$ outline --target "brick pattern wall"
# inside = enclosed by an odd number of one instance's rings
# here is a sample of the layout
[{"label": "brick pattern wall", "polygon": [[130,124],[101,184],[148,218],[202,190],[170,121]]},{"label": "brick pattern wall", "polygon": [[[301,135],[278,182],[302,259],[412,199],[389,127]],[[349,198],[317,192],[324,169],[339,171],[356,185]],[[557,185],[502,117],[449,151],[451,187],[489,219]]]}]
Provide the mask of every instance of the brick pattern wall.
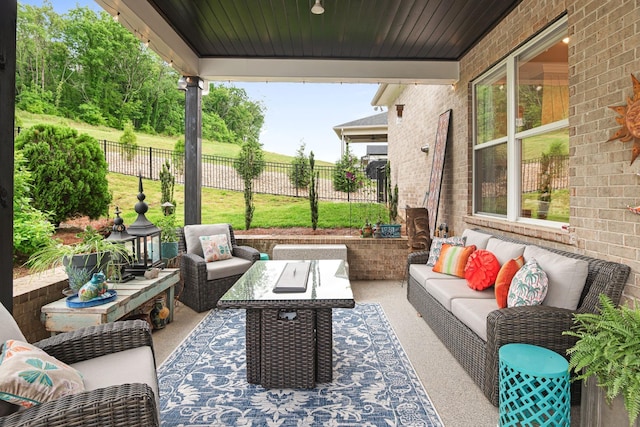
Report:
[{"label": "brick pattern wall", "polygon": [[363,238],[348,236],[268,236],[236,235],[237,244],[250,246],[272,257],[273,247],[277,244],[345,244],[347,248],[347,258],[349,265],[349,280],[403,280],[405,275],[406,263],[409,252],[407,237],[395,238]]},{"label": "brick pattern wall", "polygon": [[[631,143],[605,142],[619,127],[615,122],[616,113],[606,107],[613,105],[625,105],[627,97],[633,95],[630,73],[640,77],[640,9],[633,1],[611,2],[585,1],[524,0],[460,61],[461,78],[453,90],[448,86],[407,86],[394,103],[405,104],[402,124],[395,124],[395,108],[389,107],[389,154],[392,170],[392,181],[398,183],[400,197],[399,206],[422,206],[431,169],[432,153],[425,155],[420,152],[421,145],[434,143],[438,116],[447,109],[452,108],[452,131],[447,149],[439,212],[437,223],[447,222],[455,234],[468,227],[480,227],[533,242],[544,240],[543,244],[627,264],[633,269],[625,291],[625,297],[640,298],[640,216],[625,210],[626,205],[640,205],[640,160],[631,165]],[[569,49],[570,135],[570,228],[562,230],[516,224],[493,219],[472,217],[472,192],[471,101],[470,82],[527,40],[567,12],[570,41]]]},{"label": "brick pattern wall", "polygon": [[41,307],[49,303],[63,298],[62,290],[68,286],[68,281],[64,273],[57,272],[51,275],[47,274],[40,276],[30,276],[17,279],[14,280],[13,316],[25,337],[30,342],[34,342],[49,337],[50,333],[46,331],[41,321]]}]

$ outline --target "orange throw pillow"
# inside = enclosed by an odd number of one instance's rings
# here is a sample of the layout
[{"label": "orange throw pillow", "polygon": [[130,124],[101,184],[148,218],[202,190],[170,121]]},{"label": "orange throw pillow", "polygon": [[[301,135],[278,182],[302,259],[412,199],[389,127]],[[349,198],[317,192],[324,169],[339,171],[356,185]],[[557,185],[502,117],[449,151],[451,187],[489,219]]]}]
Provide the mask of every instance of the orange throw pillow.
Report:
[{"label": "orange throw pillow", "polygon": [[468,258],[475,250],[477,246],[473,245],[464,247],[460,246],[455,246],[448,244],[443,244],[442,246],[440,255],[432,270],[435,272],[452,275],[459,277],[464,278],[464,271]]},{"label": "orange throw pillow", "polygon": [[490,287],[495,283],[500,267],[500,263],[492,252],[480,249],[474,252],[470,255],[465,268],[465,278],[469,287],[475,290],[481,291]]},{"label": "orange throw pillow", "polygon": [[499,308],[507,308],[507,300],[511,283],[513,278],[517,272],[524,264],[524,259],[522,255],[506,262],[500,269],[495,281],[495,294],[497,303]]}]

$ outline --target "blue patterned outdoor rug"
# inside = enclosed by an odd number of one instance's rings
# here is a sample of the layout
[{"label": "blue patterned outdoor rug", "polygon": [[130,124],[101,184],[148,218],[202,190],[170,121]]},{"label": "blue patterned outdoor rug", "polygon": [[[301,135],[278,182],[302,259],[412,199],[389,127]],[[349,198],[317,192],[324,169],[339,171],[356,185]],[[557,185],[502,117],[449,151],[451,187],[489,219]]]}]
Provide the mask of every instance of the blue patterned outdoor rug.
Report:
[{"label": "blue patterned outdoor rug", "polygon": [[356,304],[355,309],[333,309],[333,383],[318,383],[314,389],[265,389],[261,386],[247,383],[245,367],[245,310],[213,310],[203,320],[158,369],[160,392],[161,419],[163,426],[297,426],[403,426],[422,427],[443,425],[379,304]]}]

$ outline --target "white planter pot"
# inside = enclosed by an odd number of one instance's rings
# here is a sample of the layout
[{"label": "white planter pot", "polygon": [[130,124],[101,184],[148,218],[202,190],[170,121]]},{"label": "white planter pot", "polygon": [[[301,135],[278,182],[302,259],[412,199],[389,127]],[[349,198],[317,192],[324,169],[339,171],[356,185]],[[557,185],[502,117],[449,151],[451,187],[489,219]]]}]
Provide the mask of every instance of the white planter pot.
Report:
[{"label": "white planter pot", "polygon": [[[605,393],[603,388],[597,386],[597,382],[594,377],[590,377],[587,381],[583,381],[582,386],[580,417],[580,427],[630,427],[628,413],[624,405],[624,400],[622,396],[618,396],[608,405],[605,398]],[[638,418],[631,427],[640,427],[640,422]]]}]

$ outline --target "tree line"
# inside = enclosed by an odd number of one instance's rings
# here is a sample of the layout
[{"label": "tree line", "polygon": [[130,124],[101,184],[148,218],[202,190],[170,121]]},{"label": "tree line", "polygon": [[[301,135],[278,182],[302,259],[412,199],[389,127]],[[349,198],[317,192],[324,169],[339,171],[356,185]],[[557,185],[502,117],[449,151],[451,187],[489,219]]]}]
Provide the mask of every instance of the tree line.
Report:
[{"label": "tree line", "polygon": [[[184,93],[177,90],[179,74],[141,41],[105,12],[98,13],[86,7],[77,7],[61,15],[55,12],[50,1],[45,1],[41,7],[19,4],[17,25],[16,92],[16,108],[34,113],[56,115],[96,125],[104,125],[119,129],[130,123],[136,130],[152,134],[179,135],[184,134]],[[246,141],[257,142],[264,122],[265,107],[260,101],[250,101],[244,89],[212,83],[209,95],[202,97],[202,138],[223,142],[240,144]]]}]

